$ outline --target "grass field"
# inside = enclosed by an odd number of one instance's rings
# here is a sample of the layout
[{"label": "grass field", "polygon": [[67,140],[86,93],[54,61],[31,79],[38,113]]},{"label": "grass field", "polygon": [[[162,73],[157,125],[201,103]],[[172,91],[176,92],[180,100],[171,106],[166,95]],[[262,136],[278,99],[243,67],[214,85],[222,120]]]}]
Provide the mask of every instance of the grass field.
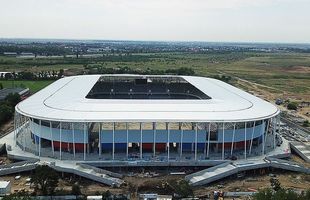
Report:
[{"label": "grass field", "polygon": [[[263,90],[281,95],[287,95],[292,98],[309,101],[310,97],[310,54],[302,53],[270,53],[236,52],[230,52],[226,53],[209,53],[203,54],[181,53],[152,53],[134,54],[128,57],[116,56],[89,58],[51,58],[29,59],[6,57],[0,56],[0,71],[21,71],[25,70],[32,71],[40,71],[66,69],[73,74],[81,73],[85,68],[108,67],[114,68],[123,67],[127,67],[137,69],[156,69],[161,70],[185,67],[189,67],[194,69],[197,75],[204,76],[212,76],[220,73],[225,74],[266,86]],[[16,84],[24,84],[30,87],[32,91],[36,91],[50,83],[50,81],[28,82],[20,82],[16,81]],[[5,86],[10,86],[12,82],[3,82]],[[250,90],[245,83],[242,87],[243,89]]]},{"label": "grass field", "polygon": [[49,81],[32,81],[22,80],[14,81],[8,80],[10,81],[4,80],[0,80],[0,84],[1,82],[4,88],[21,87],[25,87],[29,88],[31,93],[34,93],[40,90],[48,85],[54,81],[47,80]]}]

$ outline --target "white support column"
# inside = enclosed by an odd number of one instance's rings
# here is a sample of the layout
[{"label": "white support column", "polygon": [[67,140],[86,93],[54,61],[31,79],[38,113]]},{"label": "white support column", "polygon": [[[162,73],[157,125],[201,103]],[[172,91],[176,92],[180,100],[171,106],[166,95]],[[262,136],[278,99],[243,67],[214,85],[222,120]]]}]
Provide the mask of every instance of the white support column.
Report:
[{"label": "white support column", "polygon": [[153,122],[153,155],[155,158],[156,154],[156,122]]},{"label": "white support column", "polygon": [[245,139],[244,144],[244,154],[246,160],[247,158],[247,154],[246,156],[247,148],[247,137],[246,136],[247,132],[246,128],[247,130],[247,122],[245,122],[244,135]]},{"label": "white support column", "polygon": [[99,122],[98,135],[98,141],[99,145],[98,143],[99,151],[99,155],[100,157],[102,152],[101,141],[101,136],[102,124],[103,123]]},{"label": "white support column", "polygon": [[183,142],[184,132],[183,127],[183,123],[181,123],[181,132],[180,147],[180,158],[182,158],[183,150]]},{"label": "white support column", "polygon": [[15,112],[14,123],[15,128],[14,129],[14,137],[15,147],[17,144],[18,130],[19,129],[18,122],[18,113]]},{"label": "white support column", "polygon": [[86,140],[86,123],[83,124],[84,128],[84,158],[82,159],[86,160],[86,143],[87,145]]},{"label": "white support column", "polygon": [[30,127],[29,118],[27,117],[25,118],[26,120],[25,124],[27,124],[26,129],[26,131],[23,135],[23,151],[27,150],[26,149],[26,134],[29,133],[30,129]]},{"label": "white support column", "polygon": [[17,136],[17,130],[16,121],[17,115],[15,110],[14,115],[14,121],[13,119],[14,125],[14,138],[15,146],[17,145],[17,141],[16,138],[17,140],[16,134]]},{"label": "white support column", "polygon": [[[267,141],[268,136],[269,128],[271,120],[271,118],[267,120],[267,125],[265,139],[265,146]],[[264,148],[265,148],[265,147],[264,146]]]},{"label": "white support column", "polygon": [[[28,117],[28,127],[27,134],[29,134],[30,137],[31,131],[31,119],[32,118]],[[26,140],[27,142],[27,136],[26,138],[27,135],[25,135],[24,140],[25,140],[25,144],[27,144]],[[25,149],[26,151],[26,146]]]},{"label": "white support column", "polygon": [[142,130],[142,124],[140,121],[140,158],[142,161],[143,155],[143,149],[142,151],[143,147],[143,143]]},{"label": "white support column", "polygon": [[264,119],[262,122],[263,123],[263,127],[262,140],[262,155],[264,155],[265,147],[265,134],[266,130],[265,132],[266,128],[266,124]]},{"label": "white support column", "polygon": [[233,134],[232,138],[231,151],[231,157],[233,155],[234,143],[235,137],[235,133],[236,123],[234,123],[233,128]]},{"label": "white support column", "polygon": [[115,122],[113,122],[113,126],[112,139],[112,160],[116,159],[115,158]]},{"label": "white support column", "polygon": [[170,159],[170,132],[169,121],[166,125],[167,129],[167,139],[168,137],[167,141],[168,139],[167,153],[168,163]]},{"label": "white support column", "polygon": [[59,151],[60,155],[60,161],[62,158],[62,123],[61,121],[59,125],[60,135],[60,153]]},{"label": "white support column", "polygon": [[195,150],[194,148],[195,152],[195,156],[194,154],[195,160],[197,160],[197,147],[198,133],[198,123],[196,123],[195,126]]},{"label": "white support column", "polygon": [[281,118],[279,113],[278,118],[278,136],[280,136],[281,122]]},{"label": "white support column", "polygon": [[211,132],[210,134],[211,128],[211,122],[209,122],[208,133],[208,139],[207,152],[207,158],[209,158],[210,144],[210,136]]},{"label": "white support column", "polygon": [[[26,117],[22,116],[21,120],[22,128],[20,134],[19,133],[19,137],[21,140],[23,136],[26,128],[27,128],[25,121],[24,123],[24,118]],[[21,142],[23,141],[19,140],[20,145],[22,145]],[[17,145],[17,142],[15,142],[15,145]],[[16,138],[17,140],[17,137]]]},{"label": "white support column", "polygon": [[208,136],[206,128],[206,122],[204,128],[205,132],[204,141],[205,139],[204,146],[204,160],[206,156],[207,146],[207,134]]},{"label": "white support column", "polygon": [[52,151],[52,155],[55,156],[54,142],[53,139],[52,126],[52,122],[51,121],[49,122],[50,128],[49,126],[50,130],[50,135],[51,143]]},{"label": "white support column", "polygon": [[75,145],[76,147],[75,142],[75,130],[74,123],[70,124],[72,125],[72,130],[73,144],[73,151],[74,159],[76,156],[76,152]]},{"label": "white support column", "polygon": [[40,119],[39,123],[40,127],[39,140],[39,158],[41,155],[41,139],[42,127],[42,123]]},{"label": "white support column", "polygon": [[274,117],[273,120],[273,147],[275,150],[276,146],[276,117]]},{"label": "white support column", "polygon": [[225,147],[225,132],[224,134],[225,128],[225,124],[223,121],[222,134],[222,160],[224,160],[225,152],[224,153]]},{"label": "white support column", "polygon": [[87,135],[86,142],[86,152],[88,156],[90,154],[90,150],[91,144],[89,142],[90,137],[89,136],[89,132],[91,124],[92,123],[86,123],[86,131]]},{"label": "white support column", "polygon": [[38,152],[38,148],[36,138],[36,134],[33,132],[35,132],[34,127],[34,120],[35,119],[31,118],[31,122],[33,129],[32,135],[34,140],[36,153],[35,152],[36,156]]},{"label": "white support column", "polygon": [[128,126],[128,122],[126,122],[126,159],[128,159],[128,155],[129,141],[129,133]]},{"label": "white support column", "polygon": [[250,147],[249,151],[249,155],[251,155],[252,149],[253,140],[255,129],[256,121],[254,121],[252,132],[251,139]]}]

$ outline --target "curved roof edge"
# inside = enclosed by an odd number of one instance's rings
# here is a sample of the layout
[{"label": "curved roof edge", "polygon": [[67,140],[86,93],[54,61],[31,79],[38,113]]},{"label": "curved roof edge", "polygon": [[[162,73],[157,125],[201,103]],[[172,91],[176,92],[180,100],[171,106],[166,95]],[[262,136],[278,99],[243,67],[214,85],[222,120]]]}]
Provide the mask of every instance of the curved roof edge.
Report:
[{"label": "curved roof edge", "polygon": [[[101,76],[149,76],[147,75],[114,75],[86,75],[66,77],[58,80],[27,99],[17,104],[15,108],[16,112],[28,117],[51,121],[76,122],[239,122],[254,121],[272,118],[278,115],[280,111],[276,106],[268,102],[228,84],[218,80],[204,77],[184,76],[177,76],[173,75],[173,77],[182,77],[190,83],[213,98],[209,100],[118,100],[86,99],[85,96]],[[162,75],[149,75],[159,77]],[[163,75],[166,77],[171,75]]]}]

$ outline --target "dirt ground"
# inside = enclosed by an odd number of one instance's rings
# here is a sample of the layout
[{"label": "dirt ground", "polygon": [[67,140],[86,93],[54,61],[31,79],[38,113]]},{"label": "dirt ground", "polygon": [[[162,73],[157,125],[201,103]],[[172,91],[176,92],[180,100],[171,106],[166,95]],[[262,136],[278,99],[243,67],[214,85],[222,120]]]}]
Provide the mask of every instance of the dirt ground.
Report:
[{"label": "dirt ground", "polygon": [[[255,95],[256,96],[266,100],[274,104],[275,100],[279,98],[284,100],[289,99],[292,101],[296,101],[307,100],[309,101],[309,97],[306,95],[307,96],[292,94],[288,93],[281,90],[276,89],[276,88],[260,84],[254,83],[250,81],[242,79],[238,79],[236,85],[236,86],[249,92]],[[310,121],[310,107],[306,107],[298,109],[297,114],[299,116],[306,120]],[[290,112],[287,108],[283,106],[278,106],[284,111]]]},{"label": "dirt ground", "polygon": [[[225,192],[229,191],[232,192],[243,191],[247,192],[264,188],[270,187],[270,180],[271,176],[269,174],[273,174],[272,176],[277,176],[274,178],[277,178],[281,184],[281,186],[285,188],[289,188],[299,190],[305,190],[310,188],[310,175],[300,174],[301,173],[287,172],[273,171],[264,175],[247,175],[244,177],[239,179],[237,178],[232,178],[223,180],[205,187],[200,187],[195,189],[195,195],[202,196],[209,192],[216,190],[220,190]],[[245,198],[240,198],[243,199]]]},{"label": "dirt ground", "polygon": [[5,155],[0,155],[0,166],[3,165],[9,164],[12,163],[12,160],[8,159],[6,155],[4,154]]},{"label": "dirt ground", "polygon": [[[34,191],[32,190],[34,189],[30,188],[30,184],[25,180],[30,177],[30,173],[19,173],[21,174],[16,174],[4,176],[1,176],[0,179],[2,181],[10,181],[11,183],[11,192],[17,192],[22,190],[30,192],[30,193]],[[16,176],[20,176],[20,178],[19,179],[15,179]]]},{"label": "dirt ground", "polygon": [[0,136],[6,133],[13,131],[14,124],[12,123],[14,123],[13,120],[10,120],[10,121],[6,123],[0,127]]},{"label": "dirt ground", "polygon": [[[277,178],[280,182],[282,187],[300,190],[305,190],[310,188],[310,175],[307,175],[299,173],[277,170],[265,171],[257,170],[249,172],[240,178],[233,176],[206,186],[194,188],[194,194],[201,197],[210,194],[215,190],[220,190],[225,192],[230,191],[230,192],[239,191],[246,191],[257,190],[263,188],[270,187],[270,178],[273,177]],[[149,192],[162,193],[170,193],[162,189],[164,184],[173,181],[184,180],[184,175],[161,175],[157,177],[145,177],[141,178],[140,176],[125,176],[124,179],[127,184],[119,188],[114,188],[72,175],[66,174],[60,174],[61,178],[57,189],[58,193],[65,194],[69,194],[71,190],[71,186],[76,182],[80,184],[82,193],[86,195],[92,195],[101,194],[108,190],[114,194],[133,194],[134,199],[136,192],[143,193]],[[30,177],[31,172],[23,173],[0,177],[0,180],[9,180],[12,184],[12,191],[25,190],[31,192],[34,190],[27,183],[26,179]],[[305,164],[298,156],[293,156],[292,160]],[[21,175],[20,179],[16,180],[14,176]],[[310,166],[309,162],[306,166]],[[244,197],[239,199],[245,199]]]}]

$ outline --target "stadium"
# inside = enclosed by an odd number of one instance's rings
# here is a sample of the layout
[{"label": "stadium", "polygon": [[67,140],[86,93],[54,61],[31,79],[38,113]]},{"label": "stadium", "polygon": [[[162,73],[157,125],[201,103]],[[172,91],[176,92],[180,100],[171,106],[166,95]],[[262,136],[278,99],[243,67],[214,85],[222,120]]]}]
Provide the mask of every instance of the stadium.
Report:
[{"label": "stadium", "polygon": [[59,160],[102,161],[110,162],[141,160],[145,161],[170,162],[191,161],[200,162],[214,160],[246,159],[250,157],[265,155],[276,147],[280,141],[276,131],[279,124],[279,108],[261,99],[219,80],[210,78],[189,76],[155,75],[83,75],[62,78],[16,105],[14,123],[15,127],[14,138],[17,146],[23,151],[41,157],[50,157]]}]

